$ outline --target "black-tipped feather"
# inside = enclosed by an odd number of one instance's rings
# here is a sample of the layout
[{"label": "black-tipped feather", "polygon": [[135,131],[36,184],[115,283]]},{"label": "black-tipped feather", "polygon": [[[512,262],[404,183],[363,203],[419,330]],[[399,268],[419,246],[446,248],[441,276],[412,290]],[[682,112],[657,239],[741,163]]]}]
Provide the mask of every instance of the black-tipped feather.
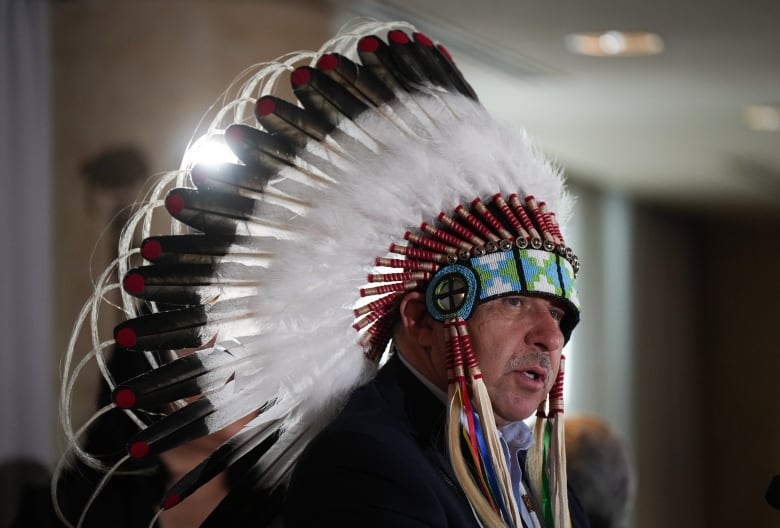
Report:
[{"label": "black-tipped feather", "polygon": [[161,502],[161,506],[166,510],[185,499],[201,486],[229,468],[232,476],[245,476],[262,456],[275,444],[279,437],[278,420],[260,427],[245,429],[238,433],[223,444],[207,458],[186,474],[169,489]]},{"label": "black-tipped feather", "polygon": [[369,69],[382,83],[395,93],[403,92],[407,88],[412,88],[404,86],[404,76],[400,73],[387,44],[376,36],[368,36],[361,39],[358,48],[358,53],[364,67]]},{"label": "black-tipped feather", "polygon": [[236,156],[247,165],[255,165],[265,172],[274,173],[286,166],[295,166],[296,146],[279,135],[275,136],[250,126],[239,124],[232,124],[225,130],[225,141]]},{"label": "black-tipped feather", "polygon": [[291,77],[292,85],[294,92],[305,108],[319,113],[335,126],[345,117],[354,120],[369,107],[366,104],[352,94],[340,84],[316,68],[304,66],[296,69]]},{"label": "black-tipped feather", "polygon": [[166,206],[170,214],[178,220],[198,230],[212,234],[235,234],[237,221],[249,220],[257,202],[249,198],[238,196],[234,194],[214,191],[200,191],[184,188],[176,188],[171,191],[166,198]]},{"label": "black-tipped feather", "polygon": [[268,218],[289,219],[290,213],[288,208],[278,206],[264,199],[257,199],[219,191],[201,191],[185,188],[177,188],[170,191],[166,199],[166,207],[172,216],[193,228],[209,234],[227,237],[238,236],[268,236],[289,231],[279,222],[269,221]]},{"label": "black-tipped feather", "polygon": [[[214,394],[209,397],[204,397],[192,402],[135,434],[127,444],[128,452],[133,458],[144,458],[179,446],[185,443],[210,434],[222,429],[249,415],[253,411],[246,408],[246,403],[228,398],[221,394]],[[265,402],[258,402],[254,410],[259,409],[264,406]],[[226,389],[221,390],[231,390],[232,384]]]},{"label": "black-tipped feather", "polygon": [[236,359],[224,348],[214,348],[195,352],[132,378],[117,386],[112,393],[112,400],[121,408],[160,408],[164,404],[191,397],[217,389],[226,383],[235,370],[231,365]]},{"label": "black-tipped feather", "polygon": [[286,481],[294,466],[294,462],[316,433],[307,427],[282,449],[273,453],[274,459],[268,463],[262,463],[263,471],[274,474],[274,479],[263,486],[259,485],[257,477],[252,470],[234,486],[228,494],[201,526],[201,528],[218,528],[224,526],[235,525],[237,519],[259,526],[280,526],[278,516],[281,512],[282,503],[286,490],[280,482]]},{"label": "black-tipped feather", "polygon": [[389,43],[387,48],[398,71],[402,77],[404,85],[410,88],[416,88],[433,84],[428,73],[419,62],[414,49],[414,43],[410,40],[408,35],[402,31],[398,30],[394,30],[389,33]]},{"label": "black-tipped feather", "polygon": [[344,56],[336,53],[332,53],[322,56],[318,62],[318,68],[326,75],[343,86],[353,94],[366,102],[375,106],[380,106],[394,100],[396,96],[370,69],[362,67]]},{"label": "black-tipped feather", "polygon": [[195,165],[191,171],[192,181],[199,190],[247,189],[258,193],[262,193],[269,179],[274,173],[262,171],[259,167],[233,164],[234,163],[209,163]]},{"label": "black-tipped feather", "polygon": [[122,283],[126,292],[140,299],[174,305],[185,305],[202,304],[218,299],[226,299],[251,295],[259,283],[258,276],[263,273],[257,267],[230,262],[217,265],[197,264],[153,265],[139,267],[128,271]]},{"label": "black-tipped feather", "polygon": [[455,81],[447,70],[443,66],[441,60],[443,58],[430,40],[424,35],[420,33],[413,33],[413,39],[405,46],[410,49],[416,60],[432,83],[449,91],[456,90],[460,91]]},{"label": "black-tipped feather", "polygon": [[233,262],[239,262],[244,261],[248,264],[269,258],[271,254],[263,250],[264,246],[271,245],[272,241],[267,237],[239,236],[227,236],[199,234],[153,236],[145,239],[141,246],[141,252],[145,259],[157,265],[192,264],[216,264],[222,261],[226,257]]},{"label": "black-tipped feather", "polygon": [[280,136],[299,147],[303,147],[310,138],[321,142],[333,130],[334,126],[318,114],[304,109],[276,96],[268,95],[258,99],[255,108],[255,115],[259,123],[271,134]]},{"label": "black-tipped feather", "polygon": [[151,351],[199,347],[208,341],[204,338],[202,329],[208,321],[204,305],[190,307],[145,315],[124,321],[114,328],[114,337],[118,345],[128,350]]},{"label": "black-tipped feather", "polygon": [[123,322],[115,327],[114,334],[117,344],[128,350],[151,351],[162,351],[179,348],[198,348],[208,343],[219,333],[225,335],[233,331],[241,333],[241,327],[245,325],[247,318],[253,317],[255,308],[260,305],[260,299],[256,295],[222,300],[206,305],[200,305],[143,315]]},{"label": "black-tipped feather", "polygon": [[458,88],[459,92],[476,101],[478,101],[478,97],[475,91],[467,81],[453,61],[448,51],[441,45],[436,45],[436,51],[442,68],[446,71]]}]

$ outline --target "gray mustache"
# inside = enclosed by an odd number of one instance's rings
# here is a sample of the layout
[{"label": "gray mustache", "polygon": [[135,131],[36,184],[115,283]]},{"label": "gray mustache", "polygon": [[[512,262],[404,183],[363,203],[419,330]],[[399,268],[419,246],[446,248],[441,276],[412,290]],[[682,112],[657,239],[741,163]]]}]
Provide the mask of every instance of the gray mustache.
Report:
[{"label": "gray mustache", "polygon": [[548,353],[541,351],[532,351],[520,354],[514,355],[510,358],[508,366],[511,370],[519,370],[534,366],[540,366],[546,370],[548,374],[548,379],[552,378],[552,366],[550,357]]}]

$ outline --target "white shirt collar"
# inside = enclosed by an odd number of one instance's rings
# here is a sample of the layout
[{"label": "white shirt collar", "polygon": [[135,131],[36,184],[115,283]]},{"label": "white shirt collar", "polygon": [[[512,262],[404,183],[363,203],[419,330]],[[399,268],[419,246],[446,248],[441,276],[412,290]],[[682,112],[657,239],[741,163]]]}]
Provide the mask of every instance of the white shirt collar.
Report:
[{"label": "white shirt collar", "polygon": [[533,432],[529,426],[523,421],[519,421],[510,423],[498,428],[501,435],[506,442],[508,447],[512,453],[522,450],[528,450],[535,442]]}]

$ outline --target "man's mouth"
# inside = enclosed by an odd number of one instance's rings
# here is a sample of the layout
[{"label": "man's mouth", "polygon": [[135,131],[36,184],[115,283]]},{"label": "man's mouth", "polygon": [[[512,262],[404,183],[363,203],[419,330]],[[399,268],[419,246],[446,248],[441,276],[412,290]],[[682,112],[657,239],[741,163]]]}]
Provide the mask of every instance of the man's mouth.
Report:
[{"label": "man's mouth", "polygon": [[536,369],[529,369],[524,371],[523,369],[522,374],[529,379],[534,381],[545,382],[546,376],[544,372],[540,370]]}]

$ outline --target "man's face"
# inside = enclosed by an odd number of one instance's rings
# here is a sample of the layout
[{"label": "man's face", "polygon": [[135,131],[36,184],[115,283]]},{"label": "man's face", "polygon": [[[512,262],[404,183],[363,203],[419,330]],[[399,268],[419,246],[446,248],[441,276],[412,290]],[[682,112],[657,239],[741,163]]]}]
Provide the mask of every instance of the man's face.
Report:
[{"label": "man's face", "polygon": [[468,320],[468,329],[477,359],[492,403],[497,425],[523,420],[532,415],[551,389],[559,368],[564,338],[559,324],[566,311],[561,304],[546,298],[514,295],[492,300],[479,305]]}]

